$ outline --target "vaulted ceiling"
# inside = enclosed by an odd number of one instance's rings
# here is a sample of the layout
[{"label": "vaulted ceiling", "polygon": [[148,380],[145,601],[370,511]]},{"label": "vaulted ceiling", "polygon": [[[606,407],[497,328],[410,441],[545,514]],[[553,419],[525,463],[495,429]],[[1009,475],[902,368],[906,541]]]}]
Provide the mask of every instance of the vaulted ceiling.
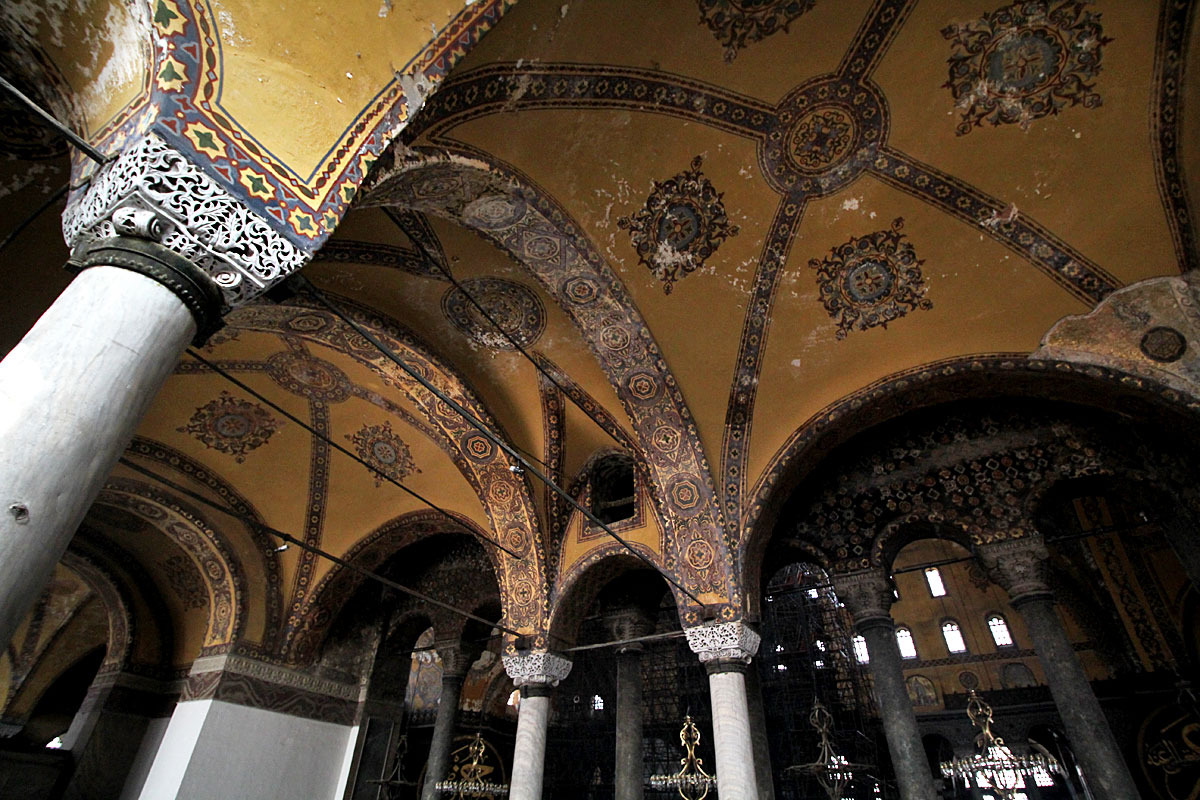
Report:
[{"label": "vaulted ceiling", "polygon": [[[1120,286],[1197,266],[1185,173],[1200,176],[1193,118],[1198,82],[1184,75],[1193,22],[1190,3],[843,0],[554,0],[521,0],[470,50],[382,157],[349,212],[304,274],[441,387],[494,426],[552,477],[586,500],[585,471],[599,454],[632,452],[643,465],[639,515],[621,533],[712,602],[738,604],[737,589],[705,575],[712,564],[738,564],[742,546],[809,427],[899,381],[1026,357],[1059,318],[1086,312]],[[413,536],[466,524],[523,556],[497,559],[509,608],[542,579],[550,594],[520,619],[538,628],[579,570],[618,547],[507,459],[495,459],[451,413],[304,293],[238,310],[200,354],[254,391],[238,386],[186,355],[139,431],[129,457],[217,501],[235,498],[248,515],[341,555],[360,554],[413,519]],[[208,509],[192,508],[193,526],[225,542],[227,569],[255,576],[244,636],[286,654],[321,599],[331,565],[294,549],[276,554],[242,525]],[[387,42],[352,36],[321,15],[280,29],[300,61],[262,74],[286,85],[228,89],[249,115],[270,115],[279,146],[313,147],[304,86],[290,79],[325,44],[360,52],[373,70],[385,61]],[[13,243],[2,261],[23,312],[5,323],[9,347],[67,277],[50,272],[64,256],[48,213]],[[58,161],[26,159],[2,163],[4,218],[15,219],[38,198],[36,174],[63,174]],[[452,521],[305,430],[309,425],[461,521]],[[132,494],[142,477],[121,466],[114,477]],[[237,53],[243,31],[220,24],[220,37]],[[151,521],[179,545],[188,538],[162,520]]]}]

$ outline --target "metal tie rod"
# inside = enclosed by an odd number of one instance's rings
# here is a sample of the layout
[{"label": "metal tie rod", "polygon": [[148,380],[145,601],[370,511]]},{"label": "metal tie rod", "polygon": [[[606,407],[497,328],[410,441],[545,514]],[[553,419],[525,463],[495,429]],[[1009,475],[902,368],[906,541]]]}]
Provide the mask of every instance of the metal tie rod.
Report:
[{"label": "metal tie rod", "polygon": [[122,455],[119,463],[145,476],[158,481],[167,487],[251,527],[258,529],[328,560],[370,579],[422,601],[469,619],[503,631],[517,637],[524,636],[520,632],[462,610],[363,568],[288,534],[259,522],[241,517],[238,513],[129,460]]},{"label": "metal tie rod", "polygon": [[476,418],[457,402],[449,397],[403,360],[368,330],[347,316],[335,306],[303,274],[297,274],[294,279],[312,294],[320,304],[369,341],[386,357],[440,400],[445,403],[487,439],[506,453],[553,491],[637,558],[662,575],[664,579],[699,606],[705,605],[700,599],[632,546],[539,470],[510,445],[505,442],[481,421]]},{"label": "metal tie rod", "polygon": [[2,76],[0,76],[0,86],[8,91],[23,104],[69,140],[72,144],[88,157],[97,163],[102,165],[108,162],[110,158],[102,154],[66,125],[41,107]]}]

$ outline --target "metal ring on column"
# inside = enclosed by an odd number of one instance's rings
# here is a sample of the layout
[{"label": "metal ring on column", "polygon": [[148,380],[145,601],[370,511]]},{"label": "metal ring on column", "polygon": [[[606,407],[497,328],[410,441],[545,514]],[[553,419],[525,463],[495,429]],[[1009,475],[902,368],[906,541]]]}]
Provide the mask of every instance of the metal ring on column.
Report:
[{"label": "metal ring on column", "polygon": [[96,241],[87,246],[78,257],[72,257],[67,266],[77,271],[96,266],[108,266],[130,270],[155,280],[176,295],[194,317],[198,329],[192,343],[199,347],[223,325],[222,318],[223,298],[217,284],[201,269],[188,259],[161,245],[151,241],[132,237],[120,236]]}]

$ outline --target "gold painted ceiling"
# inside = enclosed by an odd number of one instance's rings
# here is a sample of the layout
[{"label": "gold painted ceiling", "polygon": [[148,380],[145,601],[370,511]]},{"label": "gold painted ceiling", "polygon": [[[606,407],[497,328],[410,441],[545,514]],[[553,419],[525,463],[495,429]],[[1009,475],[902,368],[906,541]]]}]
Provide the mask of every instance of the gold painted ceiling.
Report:
[{"label": "gold painted ceiling", "polygon": [[[1193,22],[1192,3],[1036,0],[1016,4],[925,0],[655,0],[521,0],[458,63],[381,158],[305,276],[582,501],[598,456],[627,451],[639,461],[638,514],[618,529],[641,552],[726,616],[742,613],[740,565],[751,540],[769,534],[778,493],[797,482],[811,431],[898,385],[1024,360],[1062,316],[1084,314],[1119,287],[1197,266],[1186,173],[1200,175],[1191,109],[1198,82],[1186,74]],[[186,355],[143,424],[127,458],[247,516],[372,568],[397,544],[461,525],[506,544],[519,558],[494,551],[509,623],[542,633],[582,569],[620,548],[473,431],[303,292],[238,310],[199,354],[246,384],[242,389]],[[310,656],[348,584],[327,561],[289,549],[122,466],[85,526],[85,536],[141,563],[186,642],[174,642],[174,662],[234,638],[283,660]],[[314,129],[341,121],[304,107],[330,99],[310,86],[350,51],[381,81],[390,39],[355,35],[352,21],[293,15],[271,35],[289,43],[289,56],[267,63],[229,28],[220,31],[242,86],[235,101],[281,152],[312,162]],[[2,265],[21,293],[3,334],[9,347],[62,283],[49,213],[9,246]],[[181,554],[204,577],[206,615],[178,600],[186,579],[164,565]],[[112,530],[115,509],[162,532],[161,553]],[[8,220],[34,203],[46,180],[0,196]],[[57,161],[24,159],[0,165],[10,187],[34,165],[62,174]],[[375,473],[308,432],[307,425],[376,467]],[[222,581],[241,586],[225,613],[219,614]],[[460,521],[456,524],[389,481],[390,477]],[[263,89],[243,83],[259,69]]]}]

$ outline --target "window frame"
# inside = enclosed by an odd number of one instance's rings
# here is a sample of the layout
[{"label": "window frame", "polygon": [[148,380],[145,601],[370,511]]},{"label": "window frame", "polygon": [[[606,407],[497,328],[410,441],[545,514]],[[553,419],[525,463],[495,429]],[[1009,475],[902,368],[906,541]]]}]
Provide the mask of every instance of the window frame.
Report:
[{"label": "window frame", "polygon": [[[947,617],[942,620],[939,626],[942,634],[942,638],[948,652],[951,656],[967,654],[971,652],[968,644],[962,631],[962,626],[955,619]],[[958,650],[952,649],[950,642],[948,638],[946,629],[948,625],[953,625],[958,638],[962,645],[962,649]]]},{"label": "window frame", "polygon": [[[985,620],[994,645],[997,649],[1005,650],[1016,647],[1016,643],[1015,638],[1005,616],[998,612],[993,612],[985,615]],[[999,620],[1003,627],[1004,632],[1009,641],[1003,644],[997,640],[996,631],[993,627],[992,620]]]},{"label": "window frame", "polygon": [[[914,661],[919,660],[919,652],[916,647],[915,638],[910,628],[906,626],[901,625],[896,627],[895,631],[898,649],[903,660],[910,661]],[[900,637],[902,631],[907,633],[907,639],[912,649],[912,655],[906,655],[903,646],[900,645]]]}]

